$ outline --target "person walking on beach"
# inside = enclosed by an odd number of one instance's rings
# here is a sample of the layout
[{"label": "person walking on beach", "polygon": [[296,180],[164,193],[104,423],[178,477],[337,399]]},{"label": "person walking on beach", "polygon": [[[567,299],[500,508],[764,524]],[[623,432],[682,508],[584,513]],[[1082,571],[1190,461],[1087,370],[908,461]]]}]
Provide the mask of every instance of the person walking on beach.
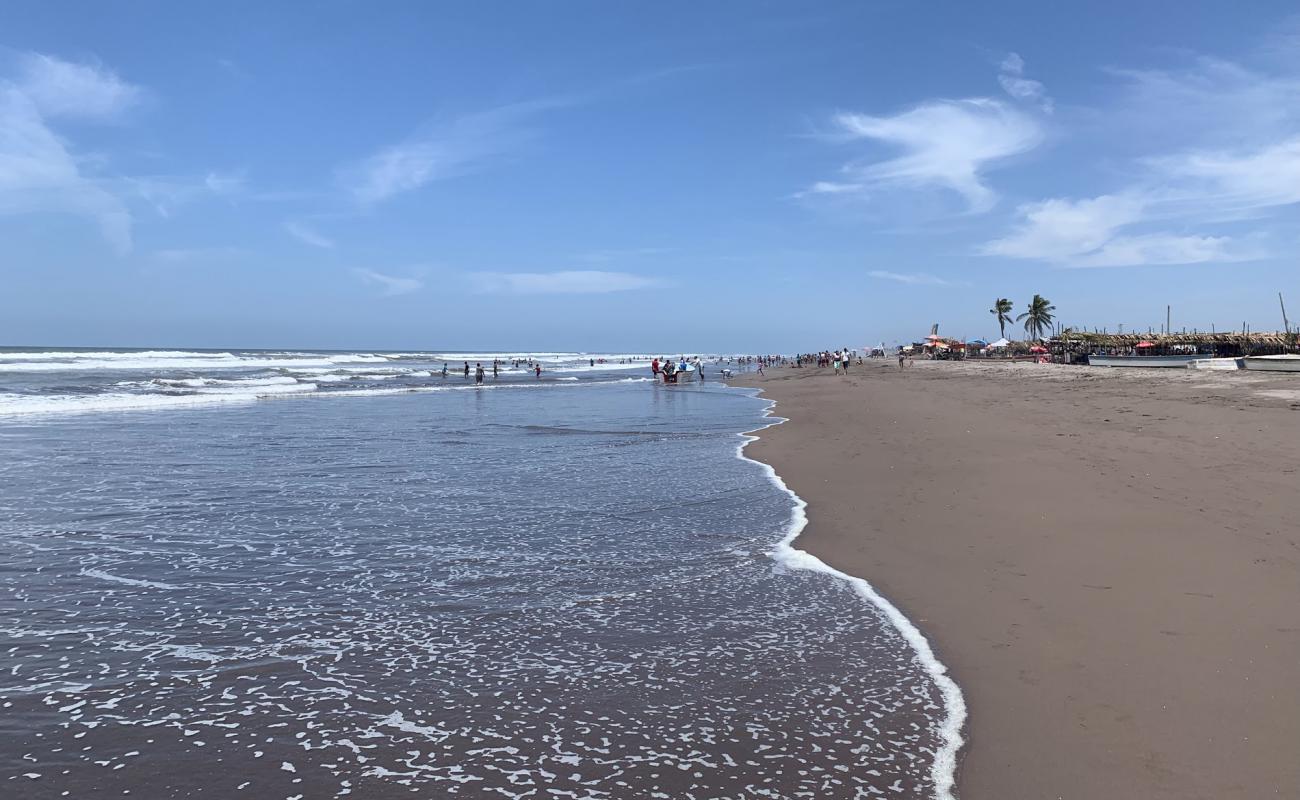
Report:
[{"label": "person walking on beach", "polygon": [[484,376],[485,372],[481,362],[476,363],[475,380],[477,385],[481,385],[484,380]]},{"label": "person walking on beach", "polygon": [[660,363],[658,357],[655,357],[652,361],[651,365],[652,373],[653,378],[657,381],[660,371]]}]

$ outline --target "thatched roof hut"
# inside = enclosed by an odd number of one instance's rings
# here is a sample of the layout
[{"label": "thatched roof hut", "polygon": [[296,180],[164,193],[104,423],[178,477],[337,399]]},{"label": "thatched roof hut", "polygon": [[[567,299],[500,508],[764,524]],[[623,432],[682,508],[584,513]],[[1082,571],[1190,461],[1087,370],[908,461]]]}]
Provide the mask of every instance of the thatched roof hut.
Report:
[{"label": "thatched roof hut", "polygon": [[1150,349],[1156,352],[1195,347],[1199,352],[1211,352],[1226,356],[1233,356],[1282,352],[1295,347],[1295,335],[1281,332],[1241,333],[1183,333],[1163,334],[1135,333],[1115,334],[1080,331],[1066,331],[1050,340],[1049,345],[1053,352],[1070,353],[1136,351],[1140,344],[1150,343]]}]

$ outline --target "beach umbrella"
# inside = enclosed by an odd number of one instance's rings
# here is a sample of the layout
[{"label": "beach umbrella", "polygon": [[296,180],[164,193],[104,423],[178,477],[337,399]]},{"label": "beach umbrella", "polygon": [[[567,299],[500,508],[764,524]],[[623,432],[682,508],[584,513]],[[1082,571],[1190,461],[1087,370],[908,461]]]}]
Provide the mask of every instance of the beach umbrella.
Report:
[{"label": "beach umbrella", "polygon": [[1140,348],[1145,348],[1154,347],[1157,345],[1152,342],[1144,340],[1144,341],[1139,342],[1136,346]]},{"label": "beach umbrella", "polygon": [[1029,348],[1030,352],[1037,353],[1044,353],[1048,352],[1047,348],[1043,347],[1039,345],[1036,345]]}]

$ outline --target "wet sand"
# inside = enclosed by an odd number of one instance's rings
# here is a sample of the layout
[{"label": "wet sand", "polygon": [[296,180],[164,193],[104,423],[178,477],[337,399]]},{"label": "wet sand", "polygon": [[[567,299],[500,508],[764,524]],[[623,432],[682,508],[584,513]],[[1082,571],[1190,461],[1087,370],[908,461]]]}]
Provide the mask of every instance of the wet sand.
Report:
[{"label": "wet sand", "polygon": [[1300,797],[1300,375],[925,362],[901,373],[892,361],[855,368],[847,379],[825,370],[779,368],[731,382],[760,388],[789,422],[763,432],[746,454],[771,464],[808,504],[809,526],[796,544],[844,571],[867,578],[924,630],[966,694],[970,712],[957,787],[963,800]]}]

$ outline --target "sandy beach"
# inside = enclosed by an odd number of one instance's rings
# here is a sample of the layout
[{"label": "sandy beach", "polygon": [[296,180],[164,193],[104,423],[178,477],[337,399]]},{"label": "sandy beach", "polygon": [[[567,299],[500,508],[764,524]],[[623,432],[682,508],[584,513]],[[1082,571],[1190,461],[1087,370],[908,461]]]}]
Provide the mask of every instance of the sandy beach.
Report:
[{"label": "sandy beach", "polygon": [[760,388],[789,422],[764,431],[746,454],[770,464],[808,504],[809,526],[796,544],[845,572],[867,578],[922,629],[965,693],[970,712],[957,787],[964,800],[1300,797],[1300,475],[1300,376],[922,361],[902,373],[894,362],[877,362],[839,379],[828,370],[778,368],[732,381]]}]

